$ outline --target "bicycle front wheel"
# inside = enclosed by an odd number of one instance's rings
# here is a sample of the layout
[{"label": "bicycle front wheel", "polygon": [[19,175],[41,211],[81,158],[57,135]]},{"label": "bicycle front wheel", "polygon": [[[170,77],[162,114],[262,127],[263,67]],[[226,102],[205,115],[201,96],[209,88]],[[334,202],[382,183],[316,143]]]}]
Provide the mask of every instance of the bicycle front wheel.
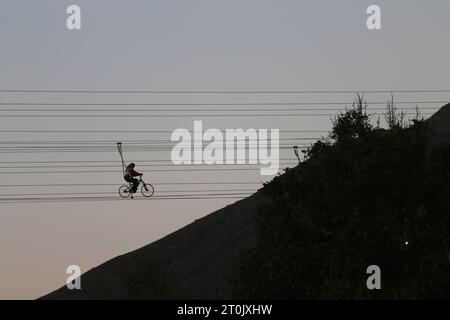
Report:
[{"label": "bicycle front wheel", "polygon": [[153,196],[154,192],[154,187],[150,184],[148,183],[144,183],[141,188],[141,192],[144,197],[149,197]]},{"label": "bicycle front wheel", "polygon": [[130,194],[130,187],[127,185],[122,185],[119,189],[119,193],[122,198],[126,198],[130,196],[131,192]]}]

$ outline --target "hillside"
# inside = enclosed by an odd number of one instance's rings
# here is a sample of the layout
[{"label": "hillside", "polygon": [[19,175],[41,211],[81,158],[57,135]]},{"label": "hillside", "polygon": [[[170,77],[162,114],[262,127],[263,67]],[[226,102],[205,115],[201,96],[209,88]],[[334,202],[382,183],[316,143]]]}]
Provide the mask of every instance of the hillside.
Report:
[{"label": "hillside", "polygon": [[442,144],[450,144],[450,103],[449,103],[436,112],[428,121],[432,126],[432,133],[433,135],[432,140],[433,144],[437,145]]},{"label": "hillside", "polygon": [[[446,105],[429,122],[417,118],[406,124],[399,112],[395,114],[389,130],[374,127],[366,113],[363,101],[359,100],[356,106],[335,118],[330,138],[319,141],[305,153],[307,158],[296,168],[275,179],[262,190],[272,201],[260,211],[257,217],[257,244],[242,261],[238,284],[239,298],[276,299],[411,299],[450,298],[450,150],[447,137],[439,133],[449,132],[449,109]],[[366,269],[374,264],[381,272],[381,290],[368,290]]]},{"label": "hillside", "polygon": [[137,298],[160,299],[168,298],[211,299],[225,299],[230,297],[232,289],[230,281],[237,260],[241,252],[251,247],[255,241],[255,221],[256,207],[263,204],[267,201],[264,197],[257,193],[247,198],[239,201],[198,220],[183,228],[157,241],[139,249],[115,258],[89,271],[82,275],[82,290],[68,290],[65,286],[43,297],[45,299],[123,299]]},{"label": "hillside", "polygon": [[[223,299],[239,297],[254,298],[421,298],[450,296],[450,266],[448,262],[450,219],[450,169],[448,163],[450,152],[446,151],[429,152],[430,138],[433,145],[441,146],[447,144],[450,127],[450,105],[446,105],[425,123],[417,123],[409,128],[397,128],[393,130],[376,130],[367,122],[369,118],[357,110],[342,116],[343,121],[334,123],[335,143],[319,142],[307,153],[307,160],[277,178],[253,195],[217,211],[149,245],[111,260],[82,275],[82,290],[68,290],[65,286],[43,297],[45,299],[113,299],[134,298],[157,299]],[[365,267],[375,263],[382,266],[384,291],[378,292],[367,292]],[[431,123],[432,130],[424,129]]]}]

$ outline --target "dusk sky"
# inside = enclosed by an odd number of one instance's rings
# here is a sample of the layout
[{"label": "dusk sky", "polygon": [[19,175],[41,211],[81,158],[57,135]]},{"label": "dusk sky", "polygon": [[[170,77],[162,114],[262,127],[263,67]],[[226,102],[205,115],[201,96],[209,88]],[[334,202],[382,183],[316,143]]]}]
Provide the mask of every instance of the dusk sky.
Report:
[{"label": "dusk sky", "polygon": [[[116,191],[123,182],[120,161],[115,148],[115,141],[140,140],[169,140],[171,131],[181,127],[193,131],[193,120],[202,120],[204,128],[273,128],[280,129],[281,159],[280,173],[284,167],[295,165],[296,159],[289,145],[309,143],[323,136],[330,127],[330,112],[319,108],[341,108],[352,103],[356,92],[376,90],[385,91],[365,94],[370,108],[382,108],[391,91],[448,90],[450,81],[449,0],[424,1],[408,0],[386,1],[216,0],[142,0],[122,1],[2,0],[0,14],[0,250],[0,299],[31,299],[39,297],[65,284],[67,266],[77,264],[84,272],[112,258],[148,244],[238,199],[238,198],[122,200]],[[170,160],[170,150],[129,152],[124,142],[124,155],[127,162],[134,161],[146,180],[154,184],[157,195],[197,192],[235,192],[250,194],[272,177],[259,176],[259,170],[187,171],[168,162],[165,167],[143,166],[146,160]],[[113,110],[136,109],[145,110],[146,106],[132,107],[126,104],[162,104],[153,109],[198,109],[227,108],[233,110],[244,108],[246,103],[259,103],[273,113],[285,103],[299,103],[301,108],[318,108],[293,116],[236,116],[203,117],[206,111],[180,117],[175,110],[170,117],[10,117],[19,113],[4,109],[55,109],[109,109],[108,104],[124,104]],[[6,152],[7,144],[26,141],[55,142],[74,141],[82,145],[97,140],[109,146],[101,152]],[[118,199],[107,201],[45,202],[1,202],[19,194],[90,193],[106,192]],[[439,92],[393,93],[401,108],[419,106],[426,117],[450,100],[450,93]],[[366,8],[373,3],[381,6],[382,30],[369,31],[366,26]],[[68,31],[66,27],[66,8],[73,3],[81,7],[81,30]],[[48,161],[82,161],[98,161],[99,167],[53,168]],[[74,91],[113,91],[106,93],[10,92],[15,90]],[[341,91],[349,93],[272,93],[276,91]],[[118,93],[114,91],[165,91],[169,93]],[[170,93],[174,91],[201,91],[194,94]],[[29,168],[45,161],[45,167]],[[75,186],[55,186],[55,184],[79,184]],[[145,113],[130,110],[127,115]],[[193,104],[175,107],[166,104]],[[56,172],[76,170],[80,173]]]}]

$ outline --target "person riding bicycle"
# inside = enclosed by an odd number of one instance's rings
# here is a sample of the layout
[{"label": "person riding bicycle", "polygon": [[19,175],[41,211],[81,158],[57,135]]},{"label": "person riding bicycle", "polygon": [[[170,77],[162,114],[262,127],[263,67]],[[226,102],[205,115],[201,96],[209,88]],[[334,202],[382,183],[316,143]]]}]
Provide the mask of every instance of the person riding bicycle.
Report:
[{"label": "person riding bicycle", "polygon": [[135,165],[134,163],[130,163],[126,168],[125,176],[124,177],[125,181],[126,181],[133,184],[133,186],[131,192],[136,194],[139,183],[140,183],[138,179],[134,178],[134,177],[138,176],[142,177],[143,174],[138,172],[134,170]]}]

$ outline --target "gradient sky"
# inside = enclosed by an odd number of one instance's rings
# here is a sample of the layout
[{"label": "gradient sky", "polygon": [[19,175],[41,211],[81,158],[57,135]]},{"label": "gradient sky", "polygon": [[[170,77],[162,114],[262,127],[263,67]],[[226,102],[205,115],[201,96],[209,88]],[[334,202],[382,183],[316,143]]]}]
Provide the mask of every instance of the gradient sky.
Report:
[{"label": "gradient sky", "polygon": [[[83,90],[221,91],[386,90],[417,90],[450,89],[449,0],[424,1],[408,0],[386,1],[216,0],[117,1],[113,0],[41,1],[2,0],[0,12],[0,89]],[[67,265],[77,264],[85,271],[109,259],[149,243],[233,201],[229,199],[214,200],[130,201],[59,203],[0,204],[0,299],[36,298],[65,284]],[[329,117],[256,117],[103,119],[99,118],[4,118],[0,117],[0,130],[172,130],[182,127],[192,130],[192,120],[203,120],[205,128],[278,128],[282,130],[327,130],[331,123]],[[351,102],[355,94],[306,95],[302,94],[203,94],[191,95],[0,93],[0,102],[132,103],[297,102]],[[0,174],[0,184],[77,183],[122,183],[120,162],[116,173],[50,174]],[[255,181],[254,190],[266,179],[255,172],[153,172],[143,169],[158,191],[170,189],[166,186],[158,186],[158,182],[221,181]],[[0,133],[0,141],[40,140],[88,140],[169,139],[169,134],[57,134]],[[116,152],[60,154],[16,154],[0,153],[0,161],[91,160],[119,160]],[[82,31],[68,31],[65,26],[66,9],[72,3],[82,8]],[[366,27],[366,7],[376,3],[382,7],[382,31],[369,31]],[[394,96],[397,101],[450,101],[450,94],[427,93],[417,94],[405,93]],[[61,191],[54,188],[16,187],[0,187],[0,194]],[[127,160],[169,158],[169,151],[125,154]],[[388,93],[365,95],[368,101],[387,101]],[[281,157],[294,159],[291,150],[284,150]],[[106,191],[116,191],[118,187],[113,186]],[[103,187],[87,191],[105,191]],[[62,191],[79,192],[79,188]],[[441,105],[427,104],[427,108]],[[297,137],[309,137],[306,133]]]}]

